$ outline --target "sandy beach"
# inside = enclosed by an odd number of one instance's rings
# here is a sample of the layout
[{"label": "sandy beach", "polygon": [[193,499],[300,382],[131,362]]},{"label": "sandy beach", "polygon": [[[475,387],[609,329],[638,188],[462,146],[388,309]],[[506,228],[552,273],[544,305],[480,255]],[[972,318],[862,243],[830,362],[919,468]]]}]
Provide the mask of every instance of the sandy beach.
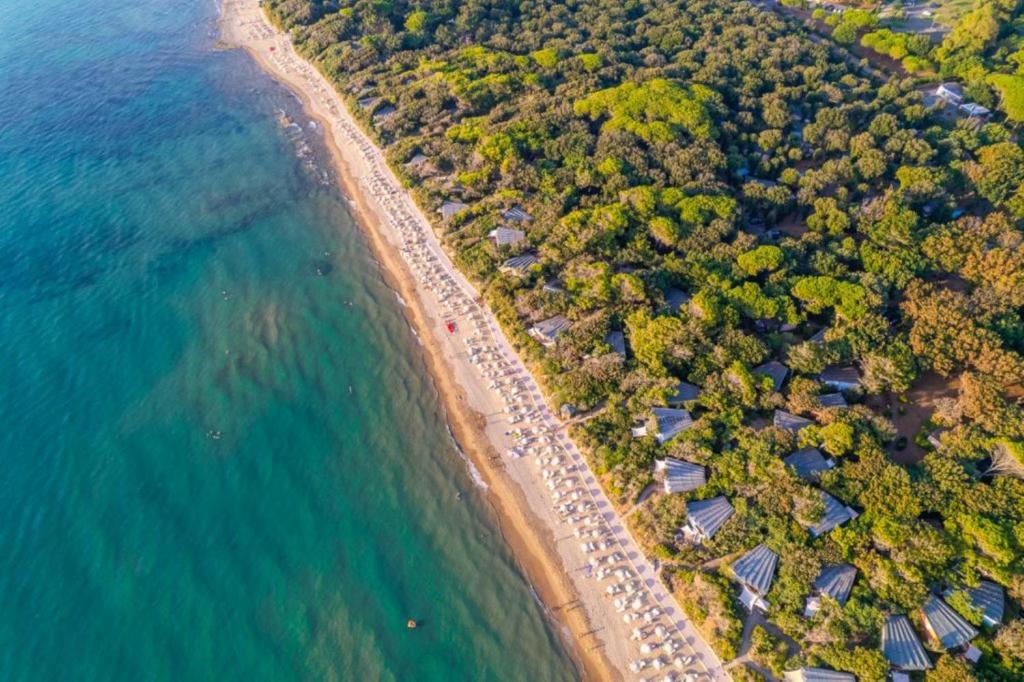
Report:
[{"label": "sandy beach", "polygon": [[287,38],[270,25],[256,0],[222,0],[221,37],[226,44],[246,49],[268,73],[297,93],[312,116],[321,123],[339,169],[344,190],[388,280],[405,302],[405,314],[417,333],[455,437],[487,484],[487,495],[498,515],[503,533],[528,578],[562,632],[586,679],[727,680],[730,676],[666,590],[622,522],[562,424],[546,405],[540,390],[472,286],[450,262],[427,219],[389,169],[380,150],[366,137],[326,80],[294,51]]}]

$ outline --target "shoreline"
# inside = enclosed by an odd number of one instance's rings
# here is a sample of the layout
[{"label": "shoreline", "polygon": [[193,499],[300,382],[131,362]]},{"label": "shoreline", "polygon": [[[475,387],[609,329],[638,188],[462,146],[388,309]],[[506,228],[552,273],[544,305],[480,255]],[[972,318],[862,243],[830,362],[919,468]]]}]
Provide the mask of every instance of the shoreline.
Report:
[{"label": "shoreline", "polygon": [[[511,459],[500,454],[516,444],[508,434],[510,426],[498,392],[491,387],[462,342],[470,332],[491,345],[496,362],[524,386],[542,414],[539,422],[584,477],[588,498],[630,569],[652,599],[643,608],[659,607],[667,638],[675,639],[694,660],[688,665],[697,679],[727,680],[728,674],[664,587],[626,530],[561,423],[549,413],[539,388],[514,352],[474,288],[448,260],[429,222],[391,173],[379,149],[361,131],[330,84],[313,67],[296,55],[286,37],[270,25],[257,0],[220,0],[218,27],[223,44],[244,49],[266,73],[300,97],[305,111],[321,125],[354,220],[367,239],[386,283],[405,301],[402,312],[420,340],[430,378],[440,398],[455,442],[487,482],[486,498],[495,512],[501,533],[572,659],[585,679],[606,680],[635,679],[638,675],[628,672],[628,663],[641,658],[640,642],[630,640],[630,632],[643,621],[627,624],[604,592],[608,584],[583,575],[588,556],[580,548],[580,541],[556,514],[534,458]],[[425,254],[444,277],[453,297],[466,298],[466,311],[443,316],[457,321],[458,333],[448,333],[444,320],[430,313],[451,304],[431,286],[433,274],[417,277],[412,247]],[[406,226],[413,222],[424,234],[410,247]]]}]

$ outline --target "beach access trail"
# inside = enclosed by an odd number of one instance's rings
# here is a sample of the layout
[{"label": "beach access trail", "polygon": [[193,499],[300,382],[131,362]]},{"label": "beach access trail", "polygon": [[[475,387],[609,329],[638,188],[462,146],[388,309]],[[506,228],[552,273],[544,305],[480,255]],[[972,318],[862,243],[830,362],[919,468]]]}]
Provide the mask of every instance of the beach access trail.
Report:
[{"label": "beach access trail", "polygon": [[587,679],[729,680],[728,673],[661,583],[560,422],[546,404],[538,384],[526,369],[471,283],[450,262],[429,222],[390,170],[381,151],[365,135],[326,79],[296,53],[287,37],[270,24],[257,0],[222,0],[221,37],[226,44],[245,48],[268,73],[295,92],[304,102],[309,113],[325,127],[325,137],[337,161],[346,193],[388,280],[406,304],[405,313],[422,345],[456,440],[482,475],[505,537],[552,618],[560,625],[584,675]]}]

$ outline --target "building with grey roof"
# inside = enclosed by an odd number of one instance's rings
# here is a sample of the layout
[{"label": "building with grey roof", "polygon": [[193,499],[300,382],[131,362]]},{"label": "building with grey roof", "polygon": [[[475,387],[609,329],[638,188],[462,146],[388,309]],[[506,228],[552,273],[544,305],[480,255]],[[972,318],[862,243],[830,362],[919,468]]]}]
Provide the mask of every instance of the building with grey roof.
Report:
[{"label": "building with grey roof", "polygon": [[785,682],[856,682],[856,676],[850,673],[821,668],[804,667],[793,671],[785,671],[784,676]]},{"label": "building with grey roof", "polygon": [[734,575],[743,587],[740,597],[741,602],[751,611],[755,608],[768,609],[768,603],[764,598],[770,589],[774,579],[775,570],[778,560],[778,556],[762,544],[749,551],[733,563],[731,567]]},{"label": "building with grey roof", "polygon": [[815,522],[806,526],[812,537],[816,538],[829,532],[840,525],[857,517],[857,512],[845,505],[828,493],[820,491],[821,496],[824,503],[824,511],[821,517]]},{"label": "building with grey roof", "polygon": [[981,580],[978,586],[967,590],[973,606],[981,612],[983,623],[991,628],[1002,622],[1005,608],[1005,598],[1002,586],[992,581],[986,580]]},{"label": "building with grey roof", "polygon": [[825,408],[845,408],[849,406],[844,396],[841,392],[834,392],[836,393],[831,393],[819,395],[817,398],[819,405]]},{"label": "building with grey roof", "polygon": [[672,288],[667,291],[665,295],[666,304],[666,308],[674,313],[678,311],[691,300],[689,295],[680,289]]},{"label": "building with grey roof", "polygon": [[531,254],[523,254],[508,259],[501,265],[500,269],[505,272],[512,274],[522,274],[526,272],[531,268],[540,262],[538,256]]},{"label": "building with grey roof", "polygon": [[448,221],[456,215],[468,209],[470,207],[466,204],[458,201],[447,201],[442,204],[439,210],[443,220]]},{"label": "building with grey roof", "polygon": [[773,418],[773,426],[790,432],[796,434],[802,429],[813,424],[812,420],[798,416],[783,410],[775,410]]},{"label": "building with grey roof", "polygon": [[754,368],[753,373],[767,376],[772,379],[774,391],[778,392],[782,387],[789,373],[789,369],[783,364],[776,360],[772,360]]},{"label": "building with grey roof", "polygon": [[507,221],[514,222],[528,222],[532,220],[532,217],[520,206],[516,205],[502,212],[502,218]]},{"label": "building with grey roof", "polygon": [[627,353],[626,343],[624,334],[622,331],[614,330],[607,334],[604,340],[606,344],[610,346],[613,352],[625,358]]},{"label": "building with grey roof", "polygon": [[895,669],[903,671],[922,671],[932,667],[932,663],[929,657],[906,615],[892,615],[887,618],[883,626],[881,645],[883,654],[887,660]]},{"label": "building with grey roof", "polygon": [[417,153],[408,160],[405,165],[410,168],[417,169],[430,162],[427,156],[421,153]]},{"label": "building with grey roof", "polygon": [[935,96],[949,103],[956,105],[961,104],[964,98],[964,91],[960,84],[951,82],[947,82],[939,85],[936,89]]},{"label": "building with grey roof", "polygon": [[795,471],[800,478],[807,480],[815,479],[821,472],[826,471],[834,467],[834,460],[826,459],[817,448],[809,447],[795,451],[784,459],[784,463]]},{"label": "building with grey roof", "polygon": [[812,584],[812,594],[807,600],[805,611],[805,616],[809,617],[820,610],[822,598],[827,597],[833,599],[841,606],[845,604],[848,599],[857,575],[857,569],[849,564],[837,564],[824,567]]},{"label": "building with grey roof", "polygon": [[849,365],[839,365],[829,367],[819,374],[818,379],[821,383],[833,390],[838,391],[850,391],[859,389],[861,383],[860,372],[855,366]]},{"label": "building with grey roof", "polygon": [[706,472],[705,467],[687,461],[669,458],[655,462],[655,471],[662,472],[665,494],[689,492],[706,484]]},{"label": "building with grey roof", "polygon": [[688,428],[693,425],[693,420],[688,410],[664,407],[652,408],[652,413],[656,423],[656,438],[661,443],[666,443]]},{"label": "building with grey roof", "polygon": [[559,336],[568,330],[571,326],[571,322],[563,316],[559,315],[539,322],[532,326],[528,331],[529,334],[545,346],[551,346],[556,342]]},{"label": "building with grey roof", "polygon": [[674,394],[667,399],[667,405],[674,406],[697,400],[700,396],[702,390],[697,386],[684,381],[679,383],[676,387]]},{"label": "building with grey roof", "polygon": [[943,600],[932,594],[922,607],[922,613],[925,627],[931,636],[946,650],[959,648],[967,645],[979,632]]},{"label": "building with grey roof", "polygon": [[513,246],[518,244],[525,240],[525,232],[517,229],[502,227],[498,227],[491,231],[488,236],[496,246]]},{"label": "building with grey roof", "polygon": [[736,512],[730,502],[723,495],[711,499],[687,502],[686,506],[687,514],[687,520],[681,531],[684,537],[693,542],[701,542],[711,539],[718,531]]},{"label": "building with grey roof", "polygon": [[373,115],[373,121],[376,123],[381,123],[394,116],[397,112],[397,108],[390,104],[386,104],[376,110]]}]

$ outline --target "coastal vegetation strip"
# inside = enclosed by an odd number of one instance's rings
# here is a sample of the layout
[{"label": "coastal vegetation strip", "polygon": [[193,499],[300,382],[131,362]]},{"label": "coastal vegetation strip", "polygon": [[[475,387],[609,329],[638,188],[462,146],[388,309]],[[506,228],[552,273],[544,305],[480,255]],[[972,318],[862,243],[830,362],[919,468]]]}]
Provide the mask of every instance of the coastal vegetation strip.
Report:
[{"label": "coastal vegetation strip", "polygon": [[[499,504],[516,551],[545,600],[578,640],[577,652],[587,678],[602,679],[673,665],[671,676],[687,679],[724,679],[718,659],[684,618],[608,502],[576,448],[554,421],[534,381],[480,302],[474,289],[451,264],[422,212],[413,204],[383,160],[381,153],[366,137],[320,75],[296,54],[284,36],[267,25],[256,1],[224,3],[223,36],[247,48],[260,64],[304,98],[311,113],[327,126],[331,143],[338,148],[343,180],[382,262],[412,305],[408,311],[425,344],[428,361],[446,365],[436,376],[460,440],[489,475],[494,501]],[[542,340],[558,334],[569,322],[550,319],[535,331]],[[523,237],[523,231],[505,228],[495,231],[494,239],[511,243]],[[545,538],[568,524],[574,535],[551,543]],[[457,214],[466,205],[449,201],[441,208]],[[495,450],[509,454],[507,461],[495,464],[490,453]],[[521,211],[508,210],[509,220],[528,220]]]},{"label": "coastal vegetation strip", "polygon": [[[1024,153],[1015,135],[1014,81],[999,50],[1014,39],[1001,31],[970,58],[987,66],[984,81],[1001,92],[995,118],[945,106],[974,92],[950,87],[927,99],[914,82],[896,77],[879,87],[790,21],[744,2],[647,0],[627,4],[596,0],[570,6],[498,2],[345,3],[269,0],[266,8],[302,53],[335,83],[424,208],[437,211],[436,228],[464,272],[473,279],[515,343],[532,359],[553,401],[569,416],[587,413],[574,427],[604,485],[673,586],[690,593],[682,600],[722,643],[721,654],[758,653],[757,674],[823,666],[871,680],[912,664],[968,679],[1016,679],[1024,673],[1018,614],[1024,591],[1024,485],[1020,478],[1024,352]],[[670,459],[705,468],[706,483],[691,489],[658,490],[652,483],[680,467],[654,465]],[[983,622],[973,596],[985,580],[998,586],[1006,607],[998,622]],[[815,585],[833,566],[856,569],[849,593],[840,600]],[[770,627],[736,639],[744,608],[764,613]],[[732,510],[708,526],[695,503],[719,498]],[[926,655],[901,660],[919,638]],[[1012,25],[1021,13],[1016,5],[1004,8]],[[854,34],[873,27],[857,19]]]}]

